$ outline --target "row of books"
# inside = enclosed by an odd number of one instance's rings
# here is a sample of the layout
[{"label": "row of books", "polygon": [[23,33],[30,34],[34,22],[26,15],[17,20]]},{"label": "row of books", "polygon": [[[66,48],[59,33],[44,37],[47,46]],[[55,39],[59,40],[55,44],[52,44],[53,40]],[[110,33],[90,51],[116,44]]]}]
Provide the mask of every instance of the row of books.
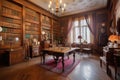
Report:
[{"label": "row of books", "polygon": [[22,26],[19,24],[9,23],[5,22],[1,22],[1,26],[11,28],[19,28],[19,30]]},{"label": "row of books", "polygon": [[39,16],[35,16],[37,17],[33,16],[32,16],[28,14],[26,14],[25,18],[31,20],[39,22]]},{"label": "row of books", "polygon": [[34,27],[38,27],[39,25],[34,23],[26,22],[25,25],[28,26]]},{"label": "row of books", "polygon": [[2,36],[2,39],[5,41],[9,41],[11,38],[12,40],[15,39],[17,36],[20,40],[21,38],[21,34],[7,34],[1,33],[0,36]]},{"label": "row of books", "polygon": [[16,29],[3,27],[2,30],[2,32],[11,33],[13,33],[18,34],[22,32],[20,29]]},{"label": "row of books", "polygon": [[49,24],[50,26],[50,18],[49,18],[46,16],[42,15],[41,18],[42,23]]},{"label": "row of books", "polygon": [[39,38],[39,35],[31,34],[27,34],[26,32],[25,37],[26,38],[31,38],[31,36],[34,40],[34,38],[37,39]]},{"label": "row of books", "polygon": [[5,22],[18,24],[22,24],[22,21],[20,20],[10,18],[6,17],[0,17],[2,18],[2,22]]},{"label": "row of books", "polygon": [[33,31],[25,31],[26,34],[39,34],[39,32]]},{"label": "row of books", "polygon": [[5,7],[16,10],[17,11],[22,12],[22,7],[11,2],[8,2],[11,0],[3,0],[2,3],[2,7]]},{"label": "row of books", "polygon": [[39,18],[39,14],[33,10],[29,9],[30,8],[25,8],[25,12],[26,14],[34,16]]},{"label": "row of books", "polygon": [[29,26],[26,25],[25,28],[25,30],[32,31],[39,31],[39,27]]},{"label": "row of books", "polygon": [[22,13],[18,11],[5,7],[2,7],[2,14],[5,14],[14,16],[21,17],[22,15]]}]

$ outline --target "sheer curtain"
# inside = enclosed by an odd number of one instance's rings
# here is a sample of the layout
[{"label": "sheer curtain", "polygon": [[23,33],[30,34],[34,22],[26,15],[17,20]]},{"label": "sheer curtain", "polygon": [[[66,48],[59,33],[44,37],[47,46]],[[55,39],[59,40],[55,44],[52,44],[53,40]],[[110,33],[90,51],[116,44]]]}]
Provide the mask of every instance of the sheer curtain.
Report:
[{"label": "sheer curtain", "polygon": [[66,41],[66,44],[71,44],[71,38],[72,34],[71,34],[74,22],[74,18],[69,18],[68,23],[68,28],[67,33],[67,37],[65,41]]},{"label": "sheer curtain", "polygon": [[89,26],[90,32],[94,35],[95,35],[93,22],[93,18],[91,14],[83,16],[85,17],[85,21],[86,21],[88,28]]},{"label": "sheer curtain", "polygon": [[[80,43],[80,39],[79,41],[78,37],[80,34],[82,38],[81,41],[82,42],[93,43],[93,39],[94,39],[92,34],[91,33],[91,32],[85,19],[85,17],[79,17],[81,18],[77,18],[75,19],[71,28],[71,30],[69,34],[69,42],[72,43]],[[90,19],[89,18],[89,20],[90,20]]]},{"label": "sheer curtain", "polygon": [[89,29],[91,34],[90,33],[91,38],[90,39],[92,44],[94,42],[95,34],[95,30],[93,29],[95,29],[93,24],[94,20],[94,16],[93,18],[94,14],[90,14],[88,15],[83,16],[85,17],[85,20]]}]

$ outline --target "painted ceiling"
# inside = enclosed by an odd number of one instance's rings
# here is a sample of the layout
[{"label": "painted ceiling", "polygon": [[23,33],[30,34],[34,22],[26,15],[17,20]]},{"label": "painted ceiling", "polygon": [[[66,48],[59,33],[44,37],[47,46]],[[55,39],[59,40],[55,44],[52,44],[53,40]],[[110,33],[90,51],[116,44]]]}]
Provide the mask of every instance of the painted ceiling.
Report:
[{"label": "painted ceiling", "polygon": [[[65,12],[60,15],[63,16],[74,14],[77,13],[84,12],[97,9],[106,7],[107,3],[107,0],[62,0],[63,3],[66,3],[66,7]],[[51,0],[27,0],[47,10],[49,10],[48,7],[49,1]]]}]

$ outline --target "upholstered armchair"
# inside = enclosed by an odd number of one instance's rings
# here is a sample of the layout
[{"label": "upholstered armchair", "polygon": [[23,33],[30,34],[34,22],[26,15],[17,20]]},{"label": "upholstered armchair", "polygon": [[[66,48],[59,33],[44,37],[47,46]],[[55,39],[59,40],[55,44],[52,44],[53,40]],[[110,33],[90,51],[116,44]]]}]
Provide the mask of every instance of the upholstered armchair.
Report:
[{"label": "upholstered armchair", "polygon": [[93,44],[89,43],[90,44],[83,44],[81,45],[82,51],[82,53],[86,53],[89,54],[93,53],[94,48],[93,50]]}]

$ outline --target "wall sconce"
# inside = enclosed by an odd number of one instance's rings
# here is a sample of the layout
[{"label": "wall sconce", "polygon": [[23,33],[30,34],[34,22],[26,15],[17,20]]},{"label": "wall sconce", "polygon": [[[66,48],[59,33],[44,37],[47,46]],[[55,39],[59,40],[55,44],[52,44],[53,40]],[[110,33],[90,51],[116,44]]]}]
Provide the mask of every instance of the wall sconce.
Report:
[{"label": "wall sconce", "polygon": [[19,40],[19,38],[18,37],[14,37],[9,39],[10,41],[10,50],[12,50],[13,46],[14,41],[15,42],[18,42]]},{"label": "wall sconce", "polygon": [[[0,36],[0,45],[2,45],[2,36]],[[0,32],[2,32],[2,30],[3,30],[1,26],[0,27]]]},{"label": "wall sconce", "polygon": [[17,36],[15,39],[16,42],[20,40],[19,39]]},{"label": "wall sconce", "polygon": [[37,44],[40,45],[40,44],[39,40]]},{"label": "wall sconce", "polygon": [[[0,32],[2,32],[2,27],[0,25]],[[0,41],[2,41],[2,36],[0,36]]]},{"label": "wall sconce", "polygon": [[0,45],[2,45],[2,36],[0,36]]},{"label": "wall sconce", "polygon": [[46,34],[45,33],[45,31],[42,31],[42,35]]},{"label": "wall sconce", "polygon": [[0,27],[0,32],[2,32],[2,30],[3,30],[1,26]]},{"label": "wall sconce", "polygon": [[[0,25],[0,32],[2,32],[2,27]],[[2,41],[2,36],[0,34],[0,41]]]}]

